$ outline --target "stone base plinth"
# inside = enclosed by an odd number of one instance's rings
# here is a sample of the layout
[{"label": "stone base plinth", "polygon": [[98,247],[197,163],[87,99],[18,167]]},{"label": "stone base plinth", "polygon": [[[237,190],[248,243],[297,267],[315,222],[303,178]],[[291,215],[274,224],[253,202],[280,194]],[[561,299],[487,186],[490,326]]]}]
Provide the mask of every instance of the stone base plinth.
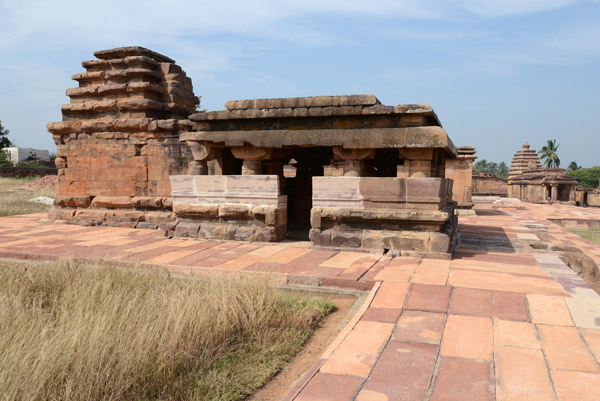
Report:
[{"label": "stone base plinth", "polygon": [[287,197],[279,194],[279,178],[275,175],[238,176],[187,175],[183,176],[171,176],[171,182],[173,201],[173,211],[177,220],[167,228],[167,236],[209,239],[269,242],[276,242],[285,239],[287,232]]},{"label": "stone base plinth", "polygon": [[450,201],[452,181],[439,178],[413,178],[329,177],[313,177],[313,207],[311,211],[311,225],[310,238],[315,248],[358,249],[379,252],[389,251],[401,255],[424,255],[431,257],[448,258],[454,249],[457,227],[457,219],[454,213],[455,202]]},{"label": "stone base plinth", "polygon": [[47,213],[49,219],[59,223],[76,224],[87,226],[102,226],[151,229],[165,228],[167,223],[174,221],[175,217],[172,211],[172,204],[170,198],[140,196],[136,197],[122,196],[56,196],[55,201],[55,207]]}]

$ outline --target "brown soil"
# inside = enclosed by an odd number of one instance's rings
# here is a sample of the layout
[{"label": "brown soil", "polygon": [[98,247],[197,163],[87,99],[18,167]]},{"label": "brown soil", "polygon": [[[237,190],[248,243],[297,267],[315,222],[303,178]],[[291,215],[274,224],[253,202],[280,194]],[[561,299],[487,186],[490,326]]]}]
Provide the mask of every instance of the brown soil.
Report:
[{"label": "brown soil", "polygon": [[282,400],[295,383],[320,357],[356,312],[357,308],[364,299],[364,297],[357,298],[355,295],[327,293],[325,294],[317,294],[324,298],[334,301],[336,307],[336,311],[327,317],[319,329],[315,331],[300,353],[265,386],[252,396],[248,401],[263,401]]},{"label": "brown soil", "polygon": [[31,189],[38,189],[54,187],[56,185],[57,177],[56,175],[47,175],[29,184],[23,186],[23,187]]}]

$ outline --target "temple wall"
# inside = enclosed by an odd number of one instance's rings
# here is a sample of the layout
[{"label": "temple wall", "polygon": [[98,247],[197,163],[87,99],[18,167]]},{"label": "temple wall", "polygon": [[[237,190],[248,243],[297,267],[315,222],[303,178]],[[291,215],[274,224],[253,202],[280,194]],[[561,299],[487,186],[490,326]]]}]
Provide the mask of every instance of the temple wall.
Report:
[{"label": "temple wall", "polygon": [[588,199],[587,197],[588,205],[588,206],[595,207],[600,207],[600,191],[593,191],[588,193]]},{"label": "temple wall", "polygon": [[472,163],[463,159],[456,159],[454,160],[447,160],[445,168],[445,177],[454,181],[453,185],[452,200],[456,201],[459,208],[470,208],[473,206],[472,197],[472,188],[473,184],[472,169]]},{"label": "temple wall", "polygon": [[501,179],[492,174],[479,174],[475,173],[473,176],[473,196],[500,196],[504,197],[508,196],[508,186],[506,180]]}]

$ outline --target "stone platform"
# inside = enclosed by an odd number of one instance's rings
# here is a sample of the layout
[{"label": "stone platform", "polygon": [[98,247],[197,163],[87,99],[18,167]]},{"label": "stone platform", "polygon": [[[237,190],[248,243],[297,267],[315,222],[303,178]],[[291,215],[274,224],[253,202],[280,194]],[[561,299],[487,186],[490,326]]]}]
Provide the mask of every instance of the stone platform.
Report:
[{"label": "stone platform", "polygon": [[42,223],[43,214],[0,218],[0,256],[34,259],[53,259],[64,257],[111,260],[125,265],[137,263],[161,266],[175,272],[205,276],[220,274],[269,274],[273,281],[356,288],[370,291],[366,301],[329,348],[288,394],[286,400],[596,400],[600,399],[600,297],[551,250],[531,247],[540,242],[540,232],[550,244],[576,246],[600,264],[600,248],[546,219],[571,219],[600,220],[600,209],[508,203],[478,211],[478,216],[460,216],[459,248],[451,260],[381,256],[358,252],[312,250],[299,243],[268,244],[166,239],[157,231]]}]

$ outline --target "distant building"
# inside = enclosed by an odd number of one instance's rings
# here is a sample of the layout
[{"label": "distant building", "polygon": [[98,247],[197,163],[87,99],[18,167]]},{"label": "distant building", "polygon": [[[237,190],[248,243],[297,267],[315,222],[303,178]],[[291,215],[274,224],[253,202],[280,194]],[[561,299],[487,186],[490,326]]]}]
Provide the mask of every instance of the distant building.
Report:
[{"label": "distant building", "polygon": [[34,160],[49,161],[50,159],[48,150],[44,150],[28,148],[14,147],[8,147],[1,150],[6,153],[7,153],[7,157],[10,163],[14,165],[20,162],[26,162],[24,161]]}]

